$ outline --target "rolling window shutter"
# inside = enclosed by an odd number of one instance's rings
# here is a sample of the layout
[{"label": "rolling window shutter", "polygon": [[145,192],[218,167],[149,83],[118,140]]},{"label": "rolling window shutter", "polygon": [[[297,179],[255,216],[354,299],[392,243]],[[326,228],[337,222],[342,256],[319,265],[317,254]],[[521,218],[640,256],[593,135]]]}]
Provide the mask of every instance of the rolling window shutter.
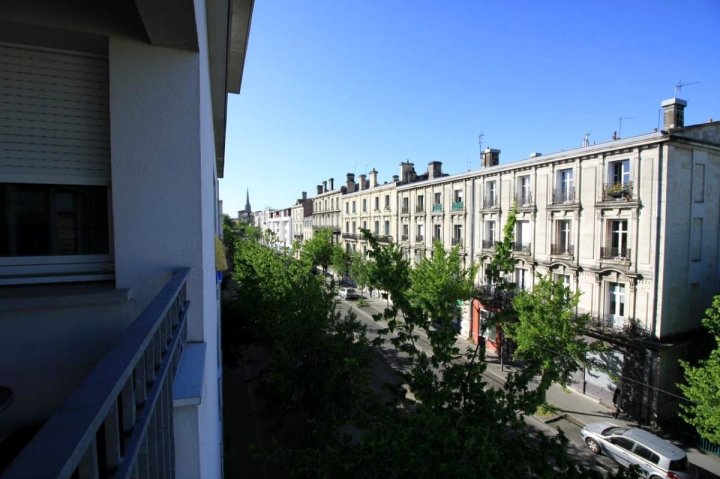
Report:
[{"label": "rolling window shutter", "polygon": [[0,182],[11,183],[92,184],[108,184],[110,179],[109,112],[108,87],[108,65],[107,58],[86,53],[0,43]]}]

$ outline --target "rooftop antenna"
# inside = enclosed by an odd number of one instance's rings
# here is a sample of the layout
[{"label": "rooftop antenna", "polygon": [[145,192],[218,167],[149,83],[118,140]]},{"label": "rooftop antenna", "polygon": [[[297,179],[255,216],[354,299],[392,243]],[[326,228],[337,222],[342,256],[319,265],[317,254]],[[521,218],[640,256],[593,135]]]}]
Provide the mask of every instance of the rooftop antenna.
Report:
[{"label": "rooftop antenna", "polygon": [[590,132],[586,132],[583,138],[583,147],[586,147],[590,146],[589,141]]},{"label": "rooftop antenna", "polygon": [[466,160],[466,165],[467,171],[470,171],[471,169],[471,160],[469,159]]},{"label": "rooftop antenna", "polygon": [[632,117],[621,117],[623,116],[619,117],[619,125],[617,137],[620,138],[622,137],[621,132],[622,128],[622,124],[623,120],[631,119],[635,119],[638,118],[634,116]]},{"label": "rooftop antenna", "polygon": [[481,168],[483,165],[483,160],[482,153],[483,155],[483,150],[482,145],[483,147],[484,134],[481,132],[478,137],[479,148],[480,154],[480,164]]},{"label": "rooftop antenna", "polygon": [[694,82],[682,82],[682,80],[679,80],[677,84],[674,87],[674,96],[677,97],[681,92],[682,87],[687,86],[700,84],[701,82],[698,81]]}]

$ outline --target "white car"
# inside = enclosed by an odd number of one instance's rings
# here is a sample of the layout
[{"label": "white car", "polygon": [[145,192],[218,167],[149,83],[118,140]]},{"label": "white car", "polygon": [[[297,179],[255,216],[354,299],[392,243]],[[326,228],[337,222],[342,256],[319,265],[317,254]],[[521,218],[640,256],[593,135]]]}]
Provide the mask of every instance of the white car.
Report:
[{"label": "white car", "polygon": [[639,428],[619,426],[611,423],[601,422],[588,424],[581,430],[581,435],[591,451],[598,454],[603,453],[607,455],[623,466],[638,465],[641,469],[645,477],[651,479],[696,479],[698,473],[696,468],[689,463],[685,451],[667,441]]},{"label": "white car", "polygon": [[343,287],[339,289],[339,296],[343,299],[347,300],[352,299],[356,299],[360,298],[357,292],[354,288],[345,287]]}]

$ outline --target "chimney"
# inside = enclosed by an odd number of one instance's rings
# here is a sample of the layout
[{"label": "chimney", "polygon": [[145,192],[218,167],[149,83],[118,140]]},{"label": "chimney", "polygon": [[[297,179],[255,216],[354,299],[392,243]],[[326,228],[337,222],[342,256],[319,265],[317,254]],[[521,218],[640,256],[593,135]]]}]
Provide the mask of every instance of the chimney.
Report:
[{"label": "chimney", "polygon": [[331,191],[334,190],[334,178],[329,178],[329,188]]},{"label": "chimney", "polygon": [[347,180],[346,184],[347,192],[350,193],[354,192],[355,190],[354,174],[352,173],[347,173]]},{"label": "chimney", "polygon": [[369,174],[370,178],[370,183],[369,187],[372,188],[376,187],[378,185],[377,181],[377,177],[378,171],[373,168]]},{"label": "chimney", "polygon": [[360,184],[359,188],[360,190],[364,190],[366,187],[366,176],[365,174],[361,174],[360,177]]},{"label": "chimney", "polygon": [[400,175],[393,175],[393,181],[397,183],[398,182],[400,177],[398,176]]},{"label": "chimney", "polygon": [[428,179],[432,179],[441,177],[442,175],[442,162],[437,161],[433,161],[428,164]]},{"label": "chimney", "polygon": [[320,195],[323,193],[323,186],[321,185],[317,185],[317,194]]},{"label": "chimney", "polygon": [[302,193],[302,199],[303,201],[307,200],[307,193],[308,192],[304,191]]},{"label": "chimney", "polygon": [[684,128],[684,110],[687,105],[687,101],[677,98],[673,98],[662,101],[661,105],[663,109],[663,113],[664,123],[663,121],[664,130],[671,130]]},{"label": "chimney", "polygon": [[494,149],[486,148],[483,153],[483,167],[490,167],[499,165],[499,157],[501,149]]},{"label": "chimney", "polygon": [[322,184],[323,188],[323,192],[327,192],[328,191],[327,186],[327,181],[323,181]]},{"label": "chimney", "polygon": [[400,180],[404,183],[410,182],[415,180],[414,164],[408,161],[406,162],[401,162],[400,167],[401,167],[400,172]]},{"label": "chimney", "polygon": [[537,158],[542,156],[542,153],[538,152],[531,152],[529,156],[529,158]]}]

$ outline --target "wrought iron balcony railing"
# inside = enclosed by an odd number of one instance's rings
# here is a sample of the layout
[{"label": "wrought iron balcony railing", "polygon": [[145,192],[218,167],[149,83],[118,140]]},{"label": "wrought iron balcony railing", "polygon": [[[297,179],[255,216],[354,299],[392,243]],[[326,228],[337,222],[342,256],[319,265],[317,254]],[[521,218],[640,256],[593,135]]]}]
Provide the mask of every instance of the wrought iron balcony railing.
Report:
[{"label": "wrought iron balcony railing", "polygon": [[452,238],[451,242],[452,246],[458,245],[462,245],[463,241],[462,238]]},{"label": "wrought iron balcony railing", "polygon": [[424,243],[424,236],[422,235],[416,235],[415,237],[415,241],[419,243]]},{"label": "wrought iron balcony railing", "polygon": [[625,336],[632,338],[636,337],[647,338],[652,336],[650,332],[644,326],[639,319],[635,318],[607,314],[603,315],[597,315],[587,314],[588,320],[588,327],[592,328],[605,334],[611,334]]},{"label": "wrought iron balcony railing", "polygon": [[565,189],[561,188],[556,189],[553,193],[552,200],[552,204],[555,205],[572,203],[576,203],[576,195],[574,187],[570,187]]},{"label": "wrought iron balcony railing", "polygon": [[452,205],[452,211],[460,211],[464,210],[464,202],[460,201],[456,202],[455,201]]},{"label": "wrought iron balcony railing", "polygon": [[517,242],[513,243],[513,251],[517,252],[530,253],[531,251],[531,243],[528,243]]},{"label": "wrought iron balcony railing", "polygon": [[410,210],[411,209],[407,206],[402,206],[401,209],[401,214],[409,214]]},{"label": "wrought iron balcony railing", "polygon": [[628,248],[604,247],[600,247],[600,255],[601,259],[615,259],[630,260],[631,250],[632,249]]},{"label": "wrought iron balcony railing", "polygon": [[356,240],[358,239],[358,235],[355,233],[343,233],[342,236],[343,239],[348,240]]},{"label": "wrought iron balcony railing", "polygon": [[437,203],[432,205],[432,212],[442,212],[443,210],[443,206],[441,203]]},{"label": "wrought iron balcony railing", "polygon": [[488,196],[483,198],[483,208],[486,209],[495,208],[499,206],[499,202],[497,196]]},{"label": "wrought iron balcony railing", "polygon": [[424,205],[421,204],[416,206],[415,211],[417,213],[424,213],[425,207],[424,209]]},{"label": "wrought iron balcony railing", "polygon": [[383,236],[378,236],[378,241],[382,243],[391,243],[393,240],[392,236],[388,235],[381,235]]},{"label": "wrought iron balcony railing", "polygon": [[519,206],[528,206],[533,204],[533,200],[531,192],[527,192],[523,194],[516,194],[514,199],[516,204]]},{"label": "wrought iron balcony railing", "polygon": [[574,245],[566,244],[551,244],[551,255],[557,255],[574,256]]},{"label": "wrought iron balcony railing", "polygon": [[401,234],[401,241],[408,241],[408,236],[407,234],[403,234],[402,236]]},{"label": "wrought iron balcony railing", "polygon": [[494,249],[495,247],[496,241],[494,240],[482,240],[482,248],[488,250]]},{"label": "wrought iron balcony railing", "polygon": [[633,182],[627,182],[623,183],[620,182],[616,183],[608,183],[603,186],[603,201],[630,201],[634,199]]},{"label": "wrought iron balcony railing", "polygon": [[80,387],[72,393],[61,409],[46,422],[5,471],[3,477],[7,479],[34,477],[50,478],[145,477],[175,477],[173,413],[173,381],[186,343],[188,303],[186,296],[186,284],[189,268],[180,269],[87,376]]}]

